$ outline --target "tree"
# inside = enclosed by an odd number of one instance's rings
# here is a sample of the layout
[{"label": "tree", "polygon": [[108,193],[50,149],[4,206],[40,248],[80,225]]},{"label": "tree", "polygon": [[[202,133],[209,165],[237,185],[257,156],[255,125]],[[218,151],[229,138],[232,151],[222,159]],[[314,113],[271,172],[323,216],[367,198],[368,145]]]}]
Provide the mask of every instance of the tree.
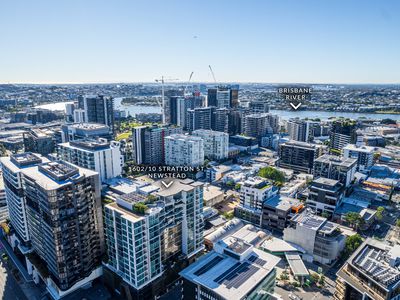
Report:
[{"label": "tree", "polygon": [[350,212],[346,214],[344,218],[346,222],[348,222],[350,225],[351,226],[356,229],[363,224],[364,220],[363,219],[360,215],[359,213],[354,212]]},{"label": "tree", "polygon": [[358,234],[354,234],[356,235],[348,236],[346,239],[345,244],[344,253],[346,257],[350,256],[361,244],[363,242],[362,237]]},{"label": "tree", "polygon": [[395,120],[388,118],[384,119],[382,119],[381,124],[387,124],[385,125],[392,124],[396,125],[397,123]]},{"label": "tree", "polygon": [[236,189],[234,190],[238,190],[236,191],[240,190],[241,186],[239,183],[237,183],[234,188]]},{"label": "tree", "polygon": [[323,275],[321,275],[318,282],[321,286],[324,286],[325,284],[325,276]]},{"label": "tree", "polygon": [[144,214],[148,208],[147,205],[146,205],[142,202],[138,202],[133,205],[133,211],[140,214]]},{"label": "tree", "polygon": [[383,217],[384,207],[381,206],[377,208],[376,217],[378,220],[382,220]]},{"label": "tree", "polygon": [[396,222],[396,228],[397,226],[400,230],[400,219],[397,219]]},{"label": "tree", "polygon": [[150,203],[154,203],[157,199],[157,197],[155,195],[151,194],[150,193],[147,197],[147,201],[146,202]]},{"label": "tree", "polygon": [[276,183],[283,184],[285,181],[285,177],[284,173],[270,166],[262,168],[261,168],[258,173],[259,176],[269,179]]},{"label": "tree", "polygon": [[319,281],[320,277],[318,273],[313,272],[311,273],[310,274],[311,278],[310,278],[312,282],[313,282],[315,283]]},{"label": "tree", "polygon": [[223,215],[225,218],[225,219],[230,220],[234,218],[234,211],[229,211],[231,212],[224,212]]},{"label": "tree", "polygon": [[321,216],[328,219],[332,216],[331,215],[329,212],[323,211],[325,212],[322,212]]},{"label": "tree", "polygon": [[235,185],[234,181],[228,181],[226,184],[226,186],[230,187],[228,188],[233,188]]}]

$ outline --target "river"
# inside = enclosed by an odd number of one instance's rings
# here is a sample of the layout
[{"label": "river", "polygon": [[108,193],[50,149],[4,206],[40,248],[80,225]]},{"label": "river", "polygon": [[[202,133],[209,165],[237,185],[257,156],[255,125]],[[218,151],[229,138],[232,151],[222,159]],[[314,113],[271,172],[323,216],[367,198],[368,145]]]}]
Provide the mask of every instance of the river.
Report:
[{"label": "river", "polygon": [[[388,118],[400,121],[400,114],[386,114],[364,113],[341,112],[321,111],[296,111],[288,110],[290,111],[280,110],[271,110],[270,112],[278,115],[285,120],[296,117],[303,118],[318,118],[322,120],[328,119],[332,117],[344,117],[354,119],[360,118],[375,119],[383,119]],[[161,113],[161,108],[157,106],[146,106],[124,105],[121,104],[122,98],[114,98],[115,109],[117,109],[126,111],[129,115],[134,116],[138,113]],[[41,105],[36,107],[45,108],[51,110],[65,110],[65,104],[70,102],[60,102],[56,103]]]}]

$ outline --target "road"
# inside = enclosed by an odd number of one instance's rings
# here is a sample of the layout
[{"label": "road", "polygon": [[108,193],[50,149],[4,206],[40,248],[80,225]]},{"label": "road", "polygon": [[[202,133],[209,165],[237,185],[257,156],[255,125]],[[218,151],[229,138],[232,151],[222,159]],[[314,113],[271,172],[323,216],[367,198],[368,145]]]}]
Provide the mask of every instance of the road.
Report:
[{"label": "road", "polygon": [[[1,258],[0,265],[0,299],[7,300],[29,300],[24,294],[22,290],[11,271],[8,265],[7,260]],[[2,257],[5,252],[2,244],[0,242],[0,257]]]}]

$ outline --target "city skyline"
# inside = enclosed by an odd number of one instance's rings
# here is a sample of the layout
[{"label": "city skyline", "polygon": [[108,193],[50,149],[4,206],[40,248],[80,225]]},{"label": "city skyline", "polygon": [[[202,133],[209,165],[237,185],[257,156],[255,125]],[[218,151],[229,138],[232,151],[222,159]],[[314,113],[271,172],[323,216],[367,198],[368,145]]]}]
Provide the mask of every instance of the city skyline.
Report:
[{"label": "city skyline", "polygon": [[396,51],[400,45],[400,41],[394,38],[398,32],[400,21],[393,12],[398,11],[400,4],[394,0],[380,3],[370,1],[332,2],[307,1],[300,3],[293,1],[255,1],[247,3],[221,1],[197,3],[193,2],[181,3],[177,1],[144,3],[133,3],[122,0],[119,4],[94,1],[59,3],[44,1],[32,3],[25,1],[17,3],[4,3],[0,12],[0,31],[4,45],[0,59],[0,83],[64,84],[69,83],[124,83],[151,82],[163,75],[169,78],[178,78],[181,83],[187,81],[190,73],[194,71],[193,82],[215,82],[207,65],[212,65],[217,82],[303,83],[344,84],[400,84],[400,77],[397,71],[400,66]]}]

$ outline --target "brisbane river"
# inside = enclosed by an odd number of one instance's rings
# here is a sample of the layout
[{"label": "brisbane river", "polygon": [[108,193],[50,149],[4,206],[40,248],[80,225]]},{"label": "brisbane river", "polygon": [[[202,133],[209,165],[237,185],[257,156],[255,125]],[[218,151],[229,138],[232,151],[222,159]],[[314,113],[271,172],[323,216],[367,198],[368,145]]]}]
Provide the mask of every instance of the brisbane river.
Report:
[{"label": "brisbane river", "polygon": [[[354,119],[362,118],[371,119],[383,119],[388,118],[396,120],[400,120],[400,114],[390,114],[368,113],[337,112],[329,111],[313,111],[275,110],[271,110],[270,113],[276,114],[285,120],[296,117],[303,118],[311,118],[309,119],[318,118],[324,120],[328,119],[332,117],[342,117]],[[138,113],[161,113],[160,107],[156,106],[144,106],[126,105],[122,105],[121,102],[122,98],[115,98],[115,109],[122,110],[126,111],[129,115],[134,116]],[[65,104],[73,102],[59,102],[55,103],[40,105],[36,107],[38,107],[53,110],[65,111]]]}]

